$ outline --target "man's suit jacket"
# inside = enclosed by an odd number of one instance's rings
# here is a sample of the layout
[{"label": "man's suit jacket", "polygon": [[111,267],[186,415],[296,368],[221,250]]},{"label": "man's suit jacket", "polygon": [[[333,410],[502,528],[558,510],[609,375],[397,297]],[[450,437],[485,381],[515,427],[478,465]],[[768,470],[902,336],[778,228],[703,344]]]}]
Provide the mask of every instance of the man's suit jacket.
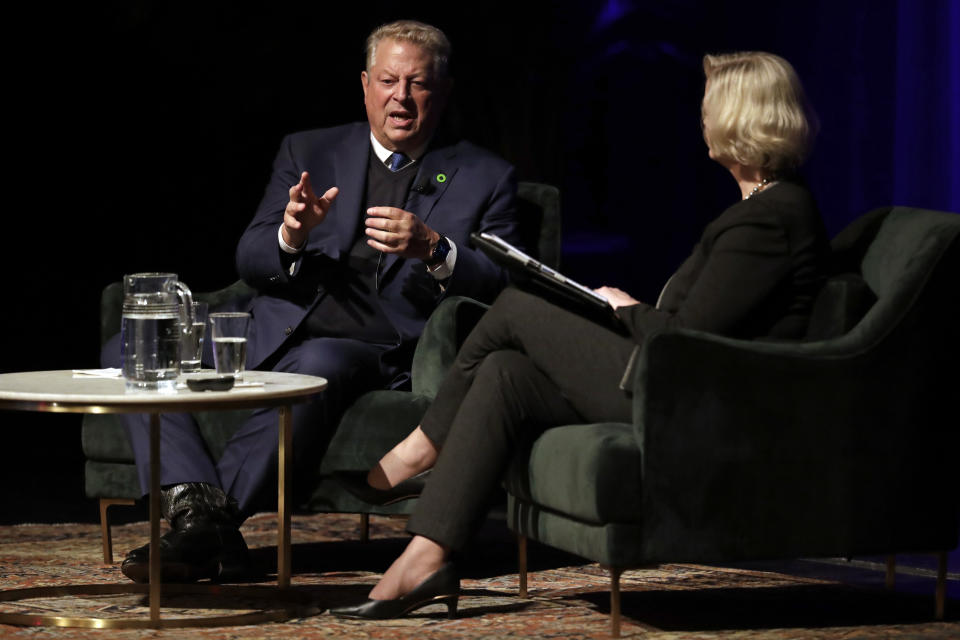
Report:
[{"label": "man's suit jacket", "polygon": [[[236,262],[239,275],[259,292],[248,307],[253,315],[248,343],[248,368],[256,367],[282,346],[325,294],[321,273],[350,252],[360,229],[371,143],[368,123],[353,124],[297,133],[285,137],[275,160],[272,175],[257,212],[238,243]],[[465,295],[490,302],[505,283],[506,274],[481,253],[469,247],[469,234],[473,231],[491,232],[517,243],[519,236],[514,199],[516,191],[514,170],[506,161],[469,143],[463,142],[431,149],[418,161],[418,171],[404,208],[457,244],[455,271],[442,290],[421,261],[384,253],[378,284],[381,306],[400,336],[399,346],[417,340],[430,313],[443,296]],[[277,235],[289,197],[289,188],[298,183],[302,171],[309,172],[311,183],[318,194],[335,185],[340,191],[323,222],[311,231],[305,248],[291,265],[279,248]]]}]

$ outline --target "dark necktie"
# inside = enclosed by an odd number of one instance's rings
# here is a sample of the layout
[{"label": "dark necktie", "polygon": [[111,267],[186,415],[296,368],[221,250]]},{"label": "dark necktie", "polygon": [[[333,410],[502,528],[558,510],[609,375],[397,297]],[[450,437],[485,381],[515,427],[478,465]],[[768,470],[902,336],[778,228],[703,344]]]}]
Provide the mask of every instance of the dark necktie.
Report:
[{"label": "dark necktie", "polygon": [[405,154],[398,152],[394,152],[387,158],[387,166],[391,171],[396,172],[407,164],[410,159]]}]

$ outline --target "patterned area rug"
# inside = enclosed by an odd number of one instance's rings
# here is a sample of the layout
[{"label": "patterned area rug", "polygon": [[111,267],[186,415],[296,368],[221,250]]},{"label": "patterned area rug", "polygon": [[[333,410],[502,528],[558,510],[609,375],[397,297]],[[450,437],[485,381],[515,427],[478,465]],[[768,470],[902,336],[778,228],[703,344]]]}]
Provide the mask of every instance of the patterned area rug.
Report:
[{"label": "patterned area rug", "polygon": [[[457,618],[449,620],[443,606],[428,607],[405,619],[377,623],[341,620],[322,612],[328,607],[360,600],[406,542],[402,519],[371,518],[371,542],[358,543],[358,517],[344,514],[319,514],[293,517],[293,594],[316,607],[318,614],[262,625],[160,630],[100,630],[0,625],[0,638],[88,638],[108,634],[110,638],[206,638],[219,640],[265,638],[518,638],[603,638],[609,635],[609,577],[601,567],[547,548],[531,544],[530,598],[518,599],[513,541],[501,523],[491,521],[462,560],[464,593]],[[932,622],[933,598],[848,586],[833,581],[761,571],[694,565],[670,564],[625,572],[622,579],[623,637],[662,638],[958,638],[960,631],[955,601],[948,601],[947,622]],[[0,586],[4,589],[46,586],[128,584],[116,565],[102,565],[99,527],[90,524],[26,525],[0,527]],[[145,595],[61,597],[0,602],[0,611],[53,615],[112,617],[148,613]],[[240,614],[276,604],[222,593],[218,596],[168,595],[161,613],[165,617],[197,617]],[[276,531],[274,514],[260,514],[249,520],[242,529],[259,567],[269,575],[276,569]],[[119,553],[142,543],[148,536],[147,522],[114,527],[114,547]],[[260,588],[271,585],[266,577]]]}]

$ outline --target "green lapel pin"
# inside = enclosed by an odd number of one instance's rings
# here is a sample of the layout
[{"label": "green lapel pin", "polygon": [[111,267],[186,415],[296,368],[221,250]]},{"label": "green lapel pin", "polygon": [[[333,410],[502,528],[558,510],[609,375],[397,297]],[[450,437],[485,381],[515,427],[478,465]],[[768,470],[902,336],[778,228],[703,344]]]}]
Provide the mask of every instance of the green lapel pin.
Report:
[{"label": "green lapel pin", "polygon": [[447,180],[447,176],[443,173],[438,173],[435,178],[435,180],[439,183],[443,183]]}]

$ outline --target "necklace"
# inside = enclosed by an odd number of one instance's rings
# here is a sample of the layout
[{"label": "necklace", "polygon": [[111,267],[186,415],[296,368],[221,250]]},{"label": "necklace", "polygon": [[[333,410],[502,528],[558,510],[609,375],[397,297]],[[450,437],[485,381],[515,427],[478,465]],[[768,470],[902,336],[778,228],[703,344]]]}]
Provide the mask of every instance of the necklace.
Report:
[{"label": "necklace", "polygon": [[750,198],[757,193],[761,191],[767,186],[772,183],[775,182],[775,178],[771,177],[766,177],[759,183],[755,186],[745,199],[749,199]]}]

